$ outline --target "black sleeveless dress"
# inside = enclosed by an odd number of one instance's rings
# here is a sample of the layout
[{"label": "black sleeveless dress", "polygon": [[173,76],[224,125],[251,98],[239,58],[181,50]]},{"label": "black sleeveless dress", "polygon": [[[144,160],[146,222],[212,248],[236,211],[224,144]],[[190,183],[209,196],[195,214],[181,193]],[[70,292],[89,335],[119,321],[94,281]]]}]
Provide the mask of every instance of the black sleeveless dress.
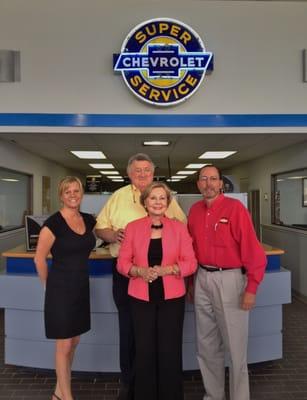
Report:
[{"label": "black sleeveless dress", "polygon": [[83,235],[78,234],[70,228],[59,211],[51,216],[45,221],[44,226],[48,227],[55,237],[55,241],[51,249],[52,259],[52,264],[49,270],[46,286],[45,302],[44,313],[46,338],[59,339],[71,338],[77,336],[90,330],[90,307],[89,284],[88,259],[89,255],[95,244],[95,237],[92,231],[96,223],[95,219],[91,214],[81,213],[85,224],[86,230]]},{"label": "black sleeveless dress", "polygon": [[[151,238],[150,240],[148,252],[148,264],[151,268],[155,265],[161,265],[163,255],[162,242],[162,238]],[[162,277],[158,277],[158,279],[154,280],[149,286],[149,301],[154,303],[158,303],[164,300],[164,289],[163,284]]]}]

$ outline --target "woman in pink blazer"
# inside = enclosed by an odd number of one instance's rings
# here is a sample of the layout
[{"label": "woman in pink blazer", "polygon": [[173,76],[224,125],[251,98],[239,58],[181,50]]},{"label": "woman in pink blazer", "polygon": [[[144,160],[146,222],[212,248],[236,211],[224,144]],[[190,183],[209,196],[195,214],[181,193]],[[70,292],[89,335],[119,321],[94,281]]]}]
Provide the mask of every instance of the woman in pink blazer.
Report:
[{"label": "woman in pink blazer", "polygon": [[164,214],[171,200],[171,193],[169,189],[164,183],[154,182],[142,193],[140,201],[147,211],[149,216],[134,221],[128,224],[125,231],[125,237],[120,250],[117,267],[119,272],[130,278],[128,290],[130,297],[135,334],[136,350],[135,383],[134,400],[183,400],[182,371],[182,336],[185,300],[185,286],[184,277],[193,274],[198,266],[192,247],[192,241],[185,225],[178,221],[167,218]]}]

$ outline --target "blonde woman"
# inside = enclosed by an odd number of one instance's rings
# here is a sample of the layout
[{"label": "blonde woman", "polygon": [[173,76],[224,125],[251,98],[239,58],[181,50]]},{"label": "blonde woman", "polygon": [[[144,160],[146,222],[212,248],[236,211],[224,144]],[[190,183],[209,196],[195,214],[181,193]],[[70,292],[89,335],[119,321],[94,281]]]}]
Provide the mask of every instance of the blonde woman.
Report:
[{"label": "blonde woman", "polygon": [[[73,400],[71,389],[71,367],[76,347],[79,342],[80,335],[90,330],[90,311],[88,261],[89,254],[95,245],[95,239],[93,231],[96,222],[93,216],[79,211],[80,205],[83,195],[83,189],[80,180],[75,177],[66,177],[59,183],[58,192],[62,205],[61,209],[46,220],[40,233],[35,258],[35,263],[41,282],[46,287],[44,313],[46,338],[56,339],[55,362],[57,381],[55,390],[52,396],[52,400]],[[52,256],[52,264],[49,272],[46,259],[50,251]]]},{"label": "blonde woman", "polygon": [[128,290],[134,326],[136,352],[134,400],[183,400],[182,367],[182,338],[186,288],[184,278],[195,272],[197,264],[192,245],[192,240],[185,225],[181,222],[164,216],[171,201],[171,193],[168,187],[162,182],[154,182],[142,192],[140,200],[147,212],[147,216],[129,223],[125,231],[125,236],[120,249],[117,267],[120,273],[130,278]]}]

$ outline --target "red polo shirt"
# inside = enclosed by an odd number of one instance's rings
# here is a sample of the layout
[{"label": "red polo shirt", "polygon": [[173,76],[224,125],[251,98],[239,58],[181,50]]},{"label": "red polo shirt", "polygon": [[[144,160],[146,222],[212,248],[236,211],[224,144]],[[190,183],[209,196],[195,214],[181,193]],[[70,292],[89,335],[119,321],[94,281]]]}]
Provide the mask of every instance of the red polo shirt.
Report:
[{"label": "red polo shirt", "polygon": [[257,238],[254,229],[249,213],[242,203],[238,200],[227,197],[221,194],[213,202],[209,209],[203,200],[196,203],[190,209],[188,220],[188,227],[193,240],[194,249],[199,263],[204,265],[208,265],[225,268],[245,266],[248,280],[246,291],[252,293],[256,293],[259,284],[263,278],[265,269],[267,262],[263,248]]}]

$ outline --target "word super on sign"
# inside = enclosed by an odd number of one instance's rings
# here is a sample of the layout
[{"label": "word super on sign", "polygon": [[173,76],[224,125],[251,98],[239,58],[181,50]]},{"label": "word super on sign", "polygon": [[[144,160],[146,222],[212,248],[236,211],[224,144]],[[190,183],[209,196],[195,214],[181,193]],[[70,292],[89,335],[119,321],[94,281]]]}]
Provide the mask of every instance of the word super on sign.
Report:
[{"label": "word super on sign", "polygon": [[159,18],[144,22],[133,29],[128,35],[122,44],[121,53],[113,55],[113,63],[114,71],[121,72],[125,83],[134,94],[142,100],[151,104],[165,106],[177,104],[187,99],[197,90],[204,78],[207,70],[213,70],[213,54],[206,51],[203,42],[193,29],[179,21],[166,18]]}]

